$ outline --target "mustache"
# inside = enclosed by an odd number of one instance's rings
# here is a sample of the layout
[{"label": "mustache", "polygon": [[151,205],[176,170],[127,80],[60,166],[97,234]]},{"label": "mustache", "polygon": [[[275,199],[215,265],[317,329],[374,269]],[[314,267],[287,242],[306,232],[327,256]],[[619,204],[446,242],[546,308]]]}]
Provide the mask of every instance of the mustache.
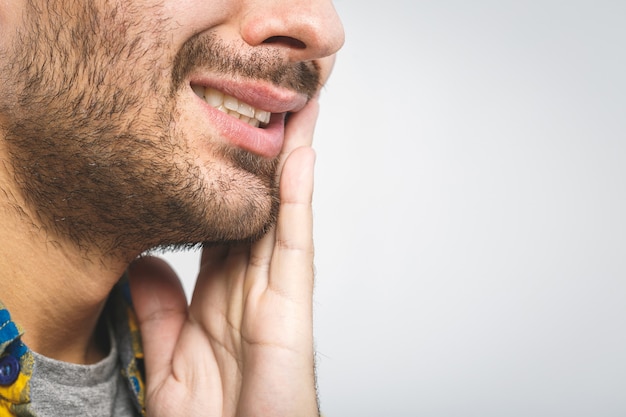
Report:
[{"label": "mustache", "polygon": [[172,94],[178,91],[183,85],[191,72],[199,68],[233,76],[266,81],[280,87],[288,88],[306,96],[310,99],[315,95],[321,86],[321,78],[318,64],[314,61],[290,63],[286,62],[279,50],[270,47],[242,53],[240,47],[226,43],[212,34],[197,34],[186,42],[177,54],[174,61],[172,73]]}]

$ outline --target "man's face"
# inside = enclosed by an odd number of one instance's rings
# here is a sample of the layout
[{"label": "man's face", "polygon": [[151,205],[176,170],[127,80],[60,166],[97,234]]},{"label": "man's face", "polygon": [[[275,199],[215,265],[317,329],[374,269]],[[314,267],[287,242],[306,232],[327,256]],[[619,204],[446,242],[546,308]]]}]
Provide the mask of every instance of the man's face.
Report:
[{"label": "man's face", "polygon": [[277,196],[274,176],[287,114],[298,110],[316,93],[330,71],[332,55],[343,43],[343,31],[329,0],[92,0],[29,0],[19,5],[0,5],[0,126],[14,178],[34,220],[53,235],[70,239],[74,244],[114,253],[165,245],[235,241],[257,238],[275,220]]}]

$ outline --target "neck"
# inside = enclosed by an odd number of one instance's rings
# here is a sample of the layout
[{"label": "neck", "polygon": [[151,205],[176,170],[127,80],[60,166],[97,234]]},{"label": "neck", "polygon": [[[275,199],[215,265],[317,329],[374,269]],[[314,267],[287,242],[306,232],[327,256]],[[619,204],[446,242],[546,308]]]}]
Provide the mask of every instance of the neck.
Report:
[{"label": "neck", "polygon": [[31,221],[24,220],[34,218],[23,213],[18,214],[14,207],[0,202],[0,240],[3,244],[0,250],[0,286],[3,290],[0,298],[10,311],[14,321],[20,324],[25,331],[23,341],[33,350],[43,355],[59,360],[76,363],[92,363],[102,358],[108,348],[100,343],[102,339],[98,337],[98,322],[108,295],[128,265],[126,261],[74,247],[66,241],[51,238],[46,232]]}]

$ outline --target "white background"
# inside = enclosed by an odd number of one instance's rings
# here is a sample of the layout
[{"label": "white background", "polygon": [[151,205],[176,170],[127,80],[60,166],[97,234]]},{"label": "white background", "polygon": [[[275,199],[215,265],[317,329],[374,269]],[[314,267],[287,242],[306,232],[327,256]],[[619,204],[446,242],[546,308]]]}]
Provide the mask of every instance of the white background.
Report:
[{"label": "white background", "polygon": [[[337,0],[335,4],[344,21],[347,41],[322,99],[323,111],[316,136],[317,162],[315,215],[317,256],[316,325],[321,403],[327,417],[626,416],[626,100],[626,1],[392,0],[383,1]],[[189,289],[193,286],[197,253],[169,255]]]}]

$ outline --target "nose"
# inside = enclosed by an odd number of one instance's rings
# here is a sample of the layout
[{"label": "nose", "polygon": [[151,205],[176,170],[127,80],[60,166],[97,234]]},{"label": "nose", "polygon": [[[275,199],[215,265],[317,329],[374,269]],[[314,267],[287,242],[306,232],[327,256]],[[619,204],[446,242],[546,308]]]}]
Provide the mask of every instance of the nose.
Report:
[{"label": "nose", "polygon": [[249,6],[241,22],[241,34],[245,42],[252,46],[269,45],[281,49],[290,61],[303,61],[319,59],[332,55],[340,49],[344,42],[344,34],[343,27],[331,0],[248,0]]}]

